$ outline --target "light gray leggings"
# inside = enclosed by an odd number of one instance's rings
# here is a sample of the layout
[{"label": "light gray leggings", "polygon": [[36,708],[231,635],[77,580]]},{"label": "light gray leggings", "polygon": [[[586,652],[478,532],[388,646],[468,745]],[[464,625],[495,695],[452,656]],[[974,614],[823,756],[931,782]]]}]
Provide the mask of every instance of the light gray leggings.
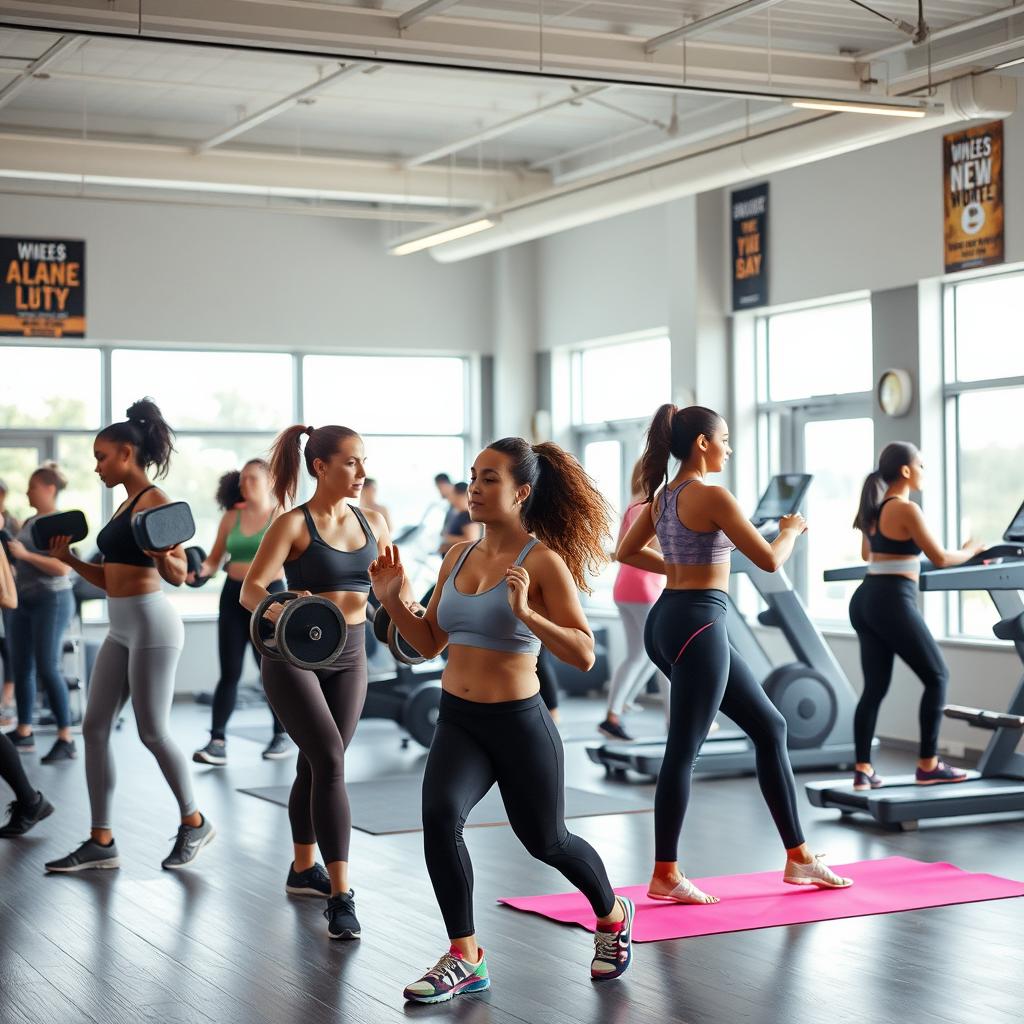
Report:
[{"label": "light gray leggings", "polygon": [[85,763],[93,829],[111,829],[110,807],[115,783],[115,767],[110,746],[110,734],[118,716],[130,696],[140,739],[153,754],[178,803],[183,818],[196,812],[188,761],[171,738],[168,729],[176,669],[185,638],[182,620],[161,592],[135,596],[108,599],[110,630],[98,653],[90,679],[88,701],[82,728],[86,754]]},{"label": "light gray leggings", "polygon": [[[644,632],[646,620],[653,604],[615,602],[624,630],[626,647],[625,656],[616,668],[609,686],[608,711],[622,716],[625,704],[632,700],[647,681],[655,667],[647,655],[644,642]],[[658,671],[657,680],[663,701],[667,720],[669,703],[669,680]]]}]

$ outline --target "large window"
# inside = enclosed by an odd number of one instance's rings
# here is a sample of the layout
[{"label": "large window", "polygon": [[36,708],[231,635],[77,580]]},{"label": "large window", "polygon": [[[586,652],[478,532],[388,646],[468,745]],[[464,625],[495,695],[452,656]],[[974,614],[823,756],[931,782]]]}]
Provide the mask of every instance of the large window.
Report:
[{"label": "large window", "polygon": [[[436,569],[435,551],[443,513],[433,482],[434,474],[446,471],[454,481],[465,476],[469,417],[468,361],[460,358],[297,355],[285,352],[200,351],[184,349],[0,346],[0,477],[9,485],[8,509],[20,519],[30,513],[24,495],[28,476],[44,459],[56,459],[70,479],[60,506],[85,510],[92,532],[80,548],[87,554],[95,549],[95,535],[125,494],[103,490],[94,473],[94,434],[106,423],[123,418],[132,402],[147,395],[153,397],[176,432],[176,450],[168,477],[160,484],[173,499],[189,501],[198,528],[193,543],[211,548],[222,512],[214,503],[219,476],[255,457],[265,457],[276,433],[293,422],[317,425],[339,422],[360,431],[366,441],[369,473],[378,480],[378,498],[391,512],[396,532],[420,524],[419,531],[410,531],[408,557],[417,584]],[[170,590],[171,599],[185,615],[215,615],[223,573],[203,588]],[[89,617],[102,616],[104,609],[97,601],[85,606]]]},{"label": "large window", "polygon": [[871,414],[872,350],[870,300],[863,299],[760,317],[755,330],[758,408],[758,491],[763,490],[772,475],[782,472],[807,472],[814,476],[805,506],[810,529],[799,543],[786,569],[817,622],[831,626],[848,626],[848,586],[823,582],[823,570],[860,561],[860,535],[851,527],[864,477],[876,463]]},{"label": "large window", "polygon": [[[1018,316],[1024,300],[1024,273],[971,280],[948,286],[945,294],[946,436],[950,531],[957,544],[973,540],[996,544],[1024,497],[1024,433],[1021,429],[1021,410],[1024,405],[1024,347],[1019,342]],[[949,606],[949,633],[991,639],[995,612],[986,593],[966,592],[953,596]]]},{"label": "large window", "polygon": [[[614,518],[611,529],[613,546],[622,514],[630,501],[630,484],[633,467],[642,450],[644,434],[654,413],[660,405],[671,400],[671,363],[669,339],[660,334],[590,345],[572,353],[572,402],[575,451],[611,507]],[[596,580],[591,581],[594,591],[591,603],[611,606],[616,564],[610,563]]]}]

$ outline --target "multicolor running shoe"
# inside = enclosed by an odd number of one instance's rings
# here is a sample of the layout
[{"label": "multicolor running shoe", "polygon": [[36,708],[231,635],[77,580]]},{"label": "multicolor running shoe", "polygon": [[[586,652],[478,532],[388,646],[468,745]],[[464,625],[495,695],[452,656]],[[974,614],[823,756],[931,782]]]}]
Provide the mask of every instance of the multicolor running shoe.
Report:
[{"label": "multicolor running shoe", "polygon": [[622,896],[616,896],[624,911],[624,918],[613,925],[597,928],[594,934],[595,952],[591,967],[591,976],[593,980],[611,980],[619,977],[627,970],[631,962],[632,946],[631,930],[635,912],[635,906],[629,898]]},{"label": "multicolor running shoe", "polygon": [[420,1003],[437,1003],[449,1000],[459,994],[482,991],[491,987],[484,952],[481,948],[479,962],[475,964],[468,963],[461,952],[453,945],[423,977],[405,988],[404,999]]}]

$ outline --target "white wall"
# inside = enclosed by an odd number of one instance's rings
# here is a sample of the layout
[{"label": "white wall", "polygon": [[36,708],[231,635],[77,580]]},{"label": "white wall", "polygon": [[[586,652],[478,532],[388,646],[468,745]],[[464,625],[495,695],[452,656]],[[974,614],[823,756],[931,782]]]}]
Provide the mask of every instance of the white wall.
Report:
[{"label": "white wall", "polygon": [[470,353],[491,351],[491,277],[489,257],[445,266],[424,253],[400,258],[386,255],[384,230],[380,223],[252,211],[144,203],[0,195],[0,229],[3,233],[86,239],[88,337],[94,340],[290,346],[304,348],[404,349]]}]

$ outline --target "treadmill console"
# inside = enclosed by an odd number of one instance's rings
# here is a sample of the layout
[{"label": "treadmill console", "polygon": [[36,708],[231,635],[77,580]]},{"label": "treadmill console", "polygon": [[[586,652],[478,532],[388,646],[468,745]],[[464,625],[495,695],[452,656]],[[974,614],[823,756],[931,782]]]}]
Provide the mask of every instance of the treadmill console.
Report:
[{"label": "treadmill console", "polygon": [[796,513],[802,504],[808,488],[813,478],[810,474],[781,474],[773,477],[762,495],[751,519],[752,524],[759,529],[775,523],[784,516]]},{"label": "treadmill console", "polygon": [[1010,524],[1004,532],[1003,540],[1008,544],[1024,545],[1024,503],[1017,511]]}]

